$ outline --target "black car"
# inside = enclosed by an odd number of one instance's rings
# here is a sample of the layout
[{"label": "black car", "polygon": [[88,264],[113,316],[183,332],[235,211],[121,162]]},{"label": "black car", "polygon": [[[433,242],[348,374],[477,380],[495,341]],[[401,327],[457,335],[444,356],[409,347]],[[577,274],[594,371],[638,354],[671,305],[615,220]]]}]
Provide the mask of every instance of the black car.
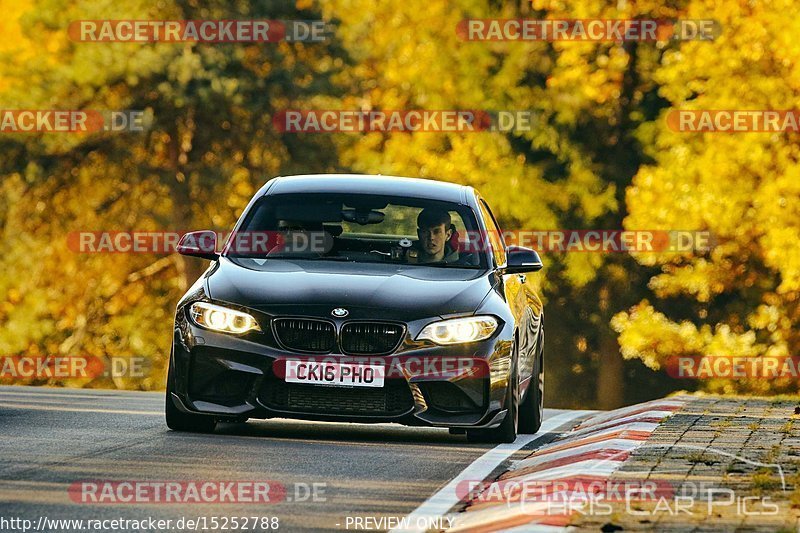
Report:
[{"label": "black car", "polygon": [[537,294],[538,280],[525,277],[543,267],[536,251],[504,245],[501,232],[487,204],[473,188],[431,180],[379,176],[313,175],[274,178],[257,191],[218,254],[215,232],[193,232],[182,236],[179,253],[212,260],[211,266],[184,295],[177,306],[166,393],[166,424],[174,430],[211,432],[218,422],[277,417],[325,421],[380,422],[445,427],[474,441],[511,442],[520,433],[536,433],[542,421],[543,373],[543,305]]}]

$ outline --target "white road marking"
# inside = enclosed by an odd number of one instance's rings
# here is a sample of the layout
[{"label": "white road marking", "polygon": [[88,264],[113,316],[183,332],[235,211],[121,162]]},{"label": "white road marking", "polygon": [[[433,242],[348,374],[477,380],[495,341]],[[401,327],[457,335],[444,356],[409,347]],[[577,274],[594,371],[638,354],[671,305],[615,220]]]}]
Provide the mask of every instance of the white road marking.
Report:
[{"label": "white road marking", "polygon": [[[78,408],[99,408],[97,407],[109,408],[122,406],[127,408],[146,409],[163,407],[164,400],[162,395],[159,401],[135,401],[126,399],[124,402],[115,401],[99,398],[93,400],[83,399],[69,399],[69,407]],[[36,405],[43,405],[52,407],[56,407],[64,404],[63,399],[39,398],[30,396],[24,397],[9,397],[0,395],[0,408],[5,405],[18,403]]]},{"label": "white road marking", "polygon": [[132,398],[145,399],[149,399],[159,397],[163,397],[164,391],[136,391],[105,389],[72,389],[38,386],[0,386],[0,396],[8,396],[43,397],[41,396],[63,398],[116,399],[128,399]]},{"label": "white road marking", "polygon": [[398,529],[393,529],[392,532],[424,532],[426,528],[422,527],[425,522],[429,523],[438,518],[443,517],[456,505],[462,500],[457,493],[458,484],[467,481],[483,481],[504,461],[517,451],[530,443],[544,438],[546,434],[553,432],[573,421],[595,411],[570,411],[553,416],[543,421],[540,431],[534,435],[521,435],[512,443],[501,444],[490,450],[473,462],[456,477],[407,516],[401,523],[408,524],[408,528]]},{"label": "white road marking", "polygon": [[159,416],[164,416],[163,411],[150,411],[130,410],[108,409],[65,407],[61,406],[59,407],[36,404],[10,403],[3,403],[1,407],[4,409],[21,409],[46,411],[69,412],[79,412],[102,413],[138,415]]}]

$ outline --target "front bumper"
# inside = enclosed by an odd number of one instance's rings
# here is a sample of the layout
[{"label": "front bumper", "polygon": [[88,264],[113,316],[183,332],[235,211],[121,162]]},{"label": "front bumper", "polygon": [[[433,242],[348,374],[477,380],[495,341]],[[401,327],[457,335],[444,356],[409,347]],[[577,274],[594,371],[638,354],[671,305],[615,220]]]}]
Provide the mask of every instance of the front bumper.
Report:
[{"label": "front bumper", "polygon": [[[276,347],[267,333],[239,337],[201,329],[186,319],[183,310],[179,308],[176,318],[172,352],[175,381],[173,395],[174,405],[186,412],[209,415],[222,419],[265,418],[291,418],[322,421],[393,422],[409,425],[461,428],[488,428],[498,426],[505,416],[504,403],[508,382],[507,372],[511,342],[504,336],[505,330],[488,340],[464,346],[425,346],[407,339],[393,354],[384,356],[346,356],[333,353],[324,356],[295,353]],[[287,383],[282,377],[281,366],[284,359],[306,359],[343,362],[364,362],[383,365],[387,374],[383,388],[340,387]]]}]

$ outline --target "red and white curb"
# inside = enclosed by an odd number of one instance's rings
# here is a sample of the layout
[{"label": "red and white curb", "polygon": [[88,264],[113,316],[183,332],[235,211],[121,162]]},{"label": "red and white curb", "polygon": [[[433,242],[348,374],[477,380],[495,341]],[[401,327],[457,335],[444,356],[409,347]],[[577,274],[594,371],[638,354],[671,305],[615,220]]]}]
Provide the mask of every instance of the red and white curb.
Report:
[{"label": "red and white curb", "polygon": [[[581,423],[578,427],[539,449],[526,459],[513,463],[509,470],[492,483],[477,484],[474,480],[483,478],[472,477],[472,487],[466,487],[463,480],[458,490],[463,498],[467,492],[468,500],[466,511],[448,516],[450,525],[446,532],[537,531],[564,531],[576,510],[570,505],[553,505],[554,500],[561,502],[570,501],[573,493],[583,492],[588,484],[605,484],[613,473],[618,470],[633,451],[643,444],[663,420],[682,407],[683,402],[679,400],[663,399],[598,414]],[[538,490],[527,491],[525,486],[536,486]]]},{"label": "red and white curb", "polygon": [[452,523],[457,515],[449,515],[450,511],[464,500],[462,487],[473,480],[485,480],[513,454],[528,445],[551,438],[553,433],[572,429],[577,420],[585,417],[595,411],[566,411],[545,419],[538,433],[534,435],[520,435],[513,443],[501,444],[485,453],[416,509],[403,519],[403,526],[393,529],[393,533],[405,532],[406,533],[427,531],[432,523],[442,523],[441,518],[444,524]]}]

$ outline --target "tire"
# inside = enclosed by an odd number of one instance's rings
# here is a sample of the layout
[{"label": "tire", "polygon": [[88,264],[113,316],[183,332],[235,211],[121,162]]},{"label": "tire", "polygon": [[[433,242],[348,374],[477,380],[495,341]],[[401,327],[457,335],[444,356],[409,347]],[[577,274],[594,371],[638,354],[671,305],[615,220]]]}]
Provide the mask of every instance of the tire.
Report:
[{"label": "tire", "polygon": [[483,443],[510,443],[516,441],[519,416],[518,417],[519,395],[519,383],[517,367],[516,350],[516,341],[515,343],[512,352],[514,358],[510,375],[504,408],[508,411],[501,425],[495,428],[467,430],[467,440],[470,442]]},{"label": "tire", "polygon": [[534,434],[539,431],[542,423],[543,417],[544,376],[543,363],[543,357],[544,335],[543,330],[540,336],[539,347],[529,385],[524,399],[519,408],[519,432],[523,434]]},{"label": "tire", "polygon": [[172,362],[172,356],[170,356],[170,360],[167,381],[165,404],[165,416],[167,426],[172,430],[177,431],[201,433],[212,433],[216,427],[216,420],[210,416],[199,415],[181,412],[176,406],[172,398],[175,377]]}]

